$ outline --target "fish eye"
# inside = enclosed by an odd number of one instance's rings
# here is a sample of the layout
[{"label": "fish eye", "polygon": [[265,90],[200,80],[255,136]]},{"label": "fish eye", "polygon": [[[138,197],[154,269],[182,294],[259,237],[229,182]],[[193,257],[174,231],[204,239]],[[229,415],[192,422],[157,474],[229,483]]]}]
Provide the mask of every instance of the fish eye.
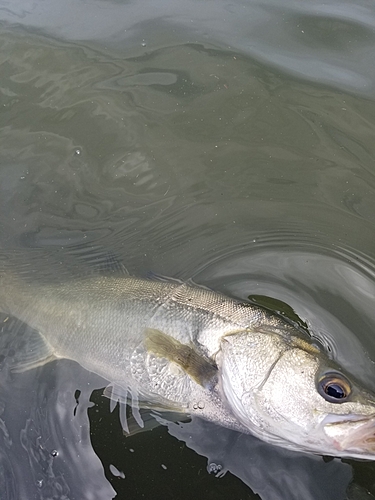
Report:
[{"label": "fish eye", "polygon": [[327,373],[319,379],[318,386],[318,391],[321,396],[326,400],[333,403],[342,403],[346,401],[349,396],[351,392],[351,386],[349,382],[342,374],[338,373]]}]

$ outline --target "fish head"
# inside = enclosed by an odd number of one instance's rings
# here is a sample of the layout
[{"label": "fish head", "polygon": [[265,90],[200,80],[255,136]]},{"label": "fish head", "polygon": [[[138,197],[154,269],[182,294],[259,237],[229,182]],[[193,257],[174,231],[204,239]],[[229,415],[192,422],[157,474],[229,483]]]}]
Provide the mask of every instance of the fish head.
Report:
[{"label": "fish head", "polygon": [[227,335],[222,340],[218,364],[220,372],[223,391],[231,410],[243,425],[252,433],[264,440],[290,449],[327,455],[375,460],[375,395],[361,387],[352,377],[341,369],[319,349],[299,337],[287,337],[274,332],[252,332],[248,331]]}]

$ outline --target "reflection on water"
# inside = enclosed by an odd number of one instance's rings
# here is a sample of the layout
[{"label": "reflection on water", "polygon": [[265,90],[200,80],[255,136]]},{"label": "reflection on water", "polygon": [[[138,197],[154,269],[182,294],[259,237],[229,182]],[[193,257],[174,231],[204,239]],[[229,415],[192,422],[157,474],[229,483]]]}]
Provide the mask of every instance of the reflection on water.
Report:
[{"label": "reflection on water", "polygon": [[[92,390],[106,384],[100,378],[84,371],[74,363],[66,361],[62,363],[52,363],[43,368],[19,374],[8,373],[7,358],[1,363],[0,428],[0,464],[2,491],[2,498],[9,500],[49,498],[67,499],[113,498],[114,491],[105,479],[103,469],[99,459],[92,449],[87,411]],[[5,325],[2,330],[1,346],[4,347],[5,336],[19,332],[19,324]],[[74,395],[81,390],[81,395],[78,405]]]},{"label": "reflection on water", "polygon": [[223,467],[222,471],[231,471],[264,500],[269,500],[280,497],[284,498],[287,491],[288,499],[307,499],[315,500],[337,498],[344,498],[348,484],[351,479],[351,473],[350,466],[335,460],[326,463],[319,457],[301,455],[285,450],[273,448],[250,436],[244,436],[226,429],[215,430],[200,419],[194,419],[191,423],[178,425],[169,423],[169,432],[173,435],[187,443],[189,447],[208,458],[208,464],[216,463]]},{"label": "reflection on water", "polygon": [[[287,303],[335,359],[371,388],[375,388],[374,245],[375,201],[374,160],[374,8],[365,1],[347,4],[333,0],[318,5],[290,0],[224,3],[156,0],[151,2],[119,1],[32,2],[0,0],[0,100],[0,246],[7,251],[15,246],[49,246],[97,245],[117,255],[134,275],[146,276],[149,271],[195,281],[244,300],[251,296],[265,296]],[[4,499],[96,499],[149,497],[156,491],[165,498],[257,498],[366,499],[375,494],[373,463],[332,461],[286,452],[197,420],[179,425],[172,423],[125,439],[116,414],[92,392],[107,384],[64,359],[24,374],[10,373],[6,358],[0,358],[0,480]],[[0,344],[20,327],[11,320],[4,323]],[[211,471],[228,472],[220,479],[206,471],[211,463]]]},{"label": "reflection on water", "polygon": [[363,0],[354,3],[332,1],[313,5],[292,0],[285,0],[281,3],[274,0],[260,0],[250,3],[239,0],[229,4],[219,1],[207,1],[197,7],[196,1],[173,2],[166,0],[137,2],[133,0],[92,1],[89,9],[84,1],[67,1],[63,5],[57,0],[51,1],[46,5],[26,0],[14,0],[11,5],[4,1],[1,16],[1,20],[33,28],[64,39],[92,41],[105,47],[121,51],[124,45],[133,53],[143,53],[152,48],[162,47],[174,40],[178,34],[184,43],[201,40],[208,44],[225,48],[232,47],[273,68],[274,73],[282,71],[314,82],[336,85],[342,90],[353,91],[362,95],[374,95],[374,56],[370,49],[374,42],[375,14],[371,4]]}]

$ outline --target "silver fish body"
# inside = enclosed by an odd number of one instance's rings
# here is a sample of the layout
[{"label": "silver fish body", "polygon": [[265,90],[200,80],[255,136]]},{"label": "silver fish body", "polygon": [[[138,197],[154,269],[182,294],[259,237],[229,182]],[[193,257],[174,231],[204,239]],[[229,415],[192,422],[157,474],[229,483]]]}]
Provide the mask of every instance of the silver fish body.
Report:
[{"label": "silver fish body", "polygon": [[245,430],[214,392],[203,387],[177,366],[147,351],[144,345],[145,333],[149,329],[155,329],[184,344],[193,346],[197,353],[208,359],[214,359],[220,350],[221,340],[224,335],[250,328],[255,329],[268,324],[274,328],[290,328],[277,317],[269,316],[262,309],[244,304],[208,290],[174,282],[164,282],[125,277],[113,277],[99,276],[63,283],[58,286],[24,283],[15,275],[8,274],[7,279],[3,281],[0,305],[1,310],[20,319],[41,333],[49,345],[53,356],[75,360],[83,367],[103,377],[116,385],[117,389],[129,390],[145,403],[149,403],[162,408],[196,412],[215,422],[225,418],[227,426]]},{"label": "silver fish body", "polygon": [[80,279],[63,280],[58,284],[38,283],[38,279],[30,279],[30,273],[6,272],[4,265],[0,274],[0,309],[22,320],[38,331],[46,341],[45,359],[48,355],[75,360],[85,368],[102,376],[114,385],[118,394],[130,394],[134,405],[141,405],[194,414],[239,431],[252,433],[269,442],[293,449],[340,456],[358,457],[371,459],[375,457],[375,397],[357,385],[317,348],[309,343],[297,329],[283,319],[260,308],[240,302],[203,288],[172,282],[155,281],[119,276],[93,276]]}]

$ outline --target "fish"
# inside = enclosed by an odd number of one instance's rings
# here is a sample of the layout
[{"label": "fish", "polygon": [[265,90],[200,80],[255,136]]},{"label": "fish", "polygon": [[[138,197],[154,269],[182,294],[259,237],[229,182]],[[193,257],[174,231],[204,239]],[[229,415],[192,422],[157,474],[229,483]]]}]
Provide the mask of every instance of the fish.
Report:
[{"label": "fish", "polygon": [[33,329],[15,354],[14,371],[26,371],[58,358],[70,359],[107,380],[109,384],[103,394],[114,400],[129,403],[139,426],[143,425],[140,409],[147,408],[184,415],[196,416],[242,433],[252,434],[266,442],[292,450],[323,455],[375,460],[375,394],[367,389],[333,359],[297,325],[284,317],[252,303],[236,299],[193,283],[170,279],[141,278],[128,275],[117,263],[109,273],[102,259],[98,259],[100,269],[81,272],[74,264],[67,273],[59,254],[51,259],[51,252],[44,259],[41,252],[29,250],[21,258],[17,252],[0,252],[0,311],[29,325]]}]

